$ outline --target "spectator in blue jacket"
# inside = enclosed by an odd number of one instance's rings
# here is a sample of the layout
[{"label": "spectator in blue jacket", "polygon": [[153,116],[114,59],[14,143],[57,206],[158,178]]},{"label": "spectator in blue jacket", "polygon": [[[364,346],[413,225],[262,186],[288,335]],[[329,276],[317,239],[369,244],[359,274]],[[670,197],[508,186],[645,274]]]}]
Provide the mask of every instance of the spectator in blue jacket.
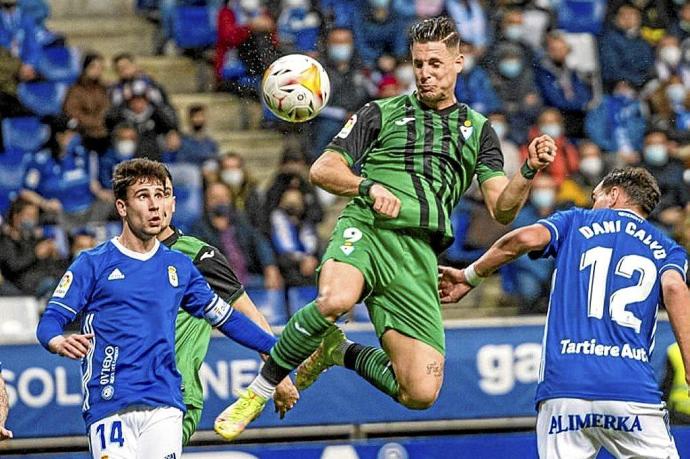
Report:
[{"label": "spectator in blue jacket", "polygon": [[354,20],[355,44],[365,66],[375,68],[378,57],[384,54],[389,54],[396,58],[402,59],[408,55],[408,39],[403,18],[391,8],[390,0],[366,0],[354,9]]},{"label": "spectator in blue jacket", "polygon": [[476,49],[471,43],[464,43],[461,47],[461,51],[464,57],[464,62],[462,71],[458,76],[456,84],[455,93],[457,100],[465,103],[475,110],[486,115],[501,108],[501,102],[492,85],[487,71],[479,65]]},{"label": "spectator in blue jacket", "polygon": [[295,286],[312,285],[315,279],[316,269],[319,263],[318,255],[319,245],[315,226],[309,220],[304,218],[305,212],[305,202],[301,191],[297,189],[289,189],[284,192],[280,199],[278,207],[272,211],[270,216],[271,226],[271,237],[277,256],[278,263],[287,287]]},{"label": "spectator in blue jacket", "polygon": [[277,23],[278,38],[285,53],[315,53],[317,50],[317,44],[320,34],[321,19],[319,15],[311,6],[311,0],[283,0],[282,6]]},{"label": "spectator in blue jacket", "polygon": [[205,105],[199,104],[192,104],[188,110],[188,115],[189,131],[181,136],[179,142],[173,142],[176,148],[163,154],[164,162],[171,163],[177,163],[182,162],[195,164],[198,166],[202,166],[218,156],[218,144],[208,133],[206,129],[207,121],[207,110]]},{"label": "spectator in blue jacket", "polygon": [[17,0],[0,0],[0,47],[9,49],[15,57],[19,57],[23,63],[35,67],[40,57],[41,49],[40,45],[37,39],[36,25],[33,18],[24,14],[17,6]]},{"label": "spectator in blue jacket", "polygon": [[230,190],[223,184],[218,182],[209,185],[205,193],[205,216],[193,226],[190,233],[206,241],[211,245],[219,248],[227,258],[239,280],[247,287],[263,287],[267,289],[275,289],[281,287],[282,281],[276,261],[274,252],[268,240],[263,233],[255,228],[239,213],[235,212],[231,204]]},{"label": "spectator in blue jacket", "polygon": [[647,41],[640,37],[640,27],[641,21],[640,10],[629,4],[622,4],[617,10],[613,23],[609,25],[599,41],[599,49],[602,79],[606,87],[611,88],[619,81],[628,80],[635,88],[640,88],[653,77],[654,67],[654,56],[652,48]]},{"label": "spectator in blue jacket", "polygon": [[479,0],[446,0],[446,8],[449,15],[456,24],[457,29],[461,32],[463,41],[472,45],[479,56],[483,55],[491,40],[490,31],[487,15],[482,4]]},{"label": "spectator in blue jacket", "polygon": [[552,32],[547,35],[546,42],[546,54],[539,62],[535,70],[535,80],[545,105],[555,107],[562,111],[566,124],[566,135],[573,137],[582,137],[582,126],[586,108],[592,97],[592,92],[588,83],[578,75],[575,70],[571,69],[567,61],[567,57],[571,51],[570,46],[560,32]]},{"label": "spectator in blue jacket", "polygon": [[678,11],[678,16],[677,21],[674,22],[669,29],[669,34],[671,34],[678,37],[681,42],[690,37],[690,2],[686,2],[682,5],[681,5]]},{"label": "spectator in blue jacket", "polygon": [[643,112],[643,108],[636,91],[631,84],[625,81],[621,81],[616,84],[612,95],[604,95],[600,104],[587,114],[585,122],[585,129],[587,136],[606,152],[617,153],[624,162],[632,164],[638,162],[646,125],[646,121]]},{"label": "spectator in blue jacket", "polygon": [[67,231],[76,226],[82,226],[90,221],[105,221],[111,212],[114,200],[108,190],[104,190],[97,181],[90,154],[83,146],[80,138],[76,133],[76,123],[63,114],[51,121],[51,137],[45,149],[37,153],[27,167],[24,177],[24,184],[20,195],[22,199],[38,206],[45,212],[52,213]]},{"label": "spectator in blue jacket", "polygon": [[112,189],[112,175],[116,166],[121,162],[131,159],[134,157],[138,147],[138,133],[135,125],[126,121],[120,123],[114,127],[110,147],[103,155],[97,157],[98,169],[98,180],[101,186],[105,189]]}]

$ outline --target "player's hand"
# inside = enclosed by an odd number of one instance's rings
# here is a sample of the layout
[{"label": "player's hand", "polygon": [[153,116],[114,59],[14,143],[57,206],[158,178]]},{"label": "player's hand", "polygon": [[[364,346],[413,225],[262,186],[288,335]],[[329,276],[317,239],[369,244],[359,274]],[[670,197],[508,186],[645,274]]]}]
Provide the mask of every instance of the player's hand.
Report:
[{"label": "player's hand", "polygon": [[554,140],[549,135],[542,135],[532,140],[528,147],[528,156],[527,160],[528,164],[532,169],[541,170],[549,166],[555,159],[557,148]]},{"label": "player's hand", "polygon": [[13,438],[13,432],[9,430],[4,427],[5,426],[0,426],[0,441]]},{"label": "player's hand", "polygon": [[463,270],[445,266],[439,266],[439,294],[441,303],[455,303],[467,295],[472,288],[466,281]]},{"label": "player's hand", "polygon": [[399,199],[382,185],[378,184],[374,184],[369,191],[369,196],[373,201],[372,207],[374,211],[384,216],[391,218],[396,218],[400,211],[401,203]]},{"label": "player's hand", "polygon": [[294,385],[289,376],[288,376],[276,387],[276,391],[274,395],[274,399],[275,411],[280,414],[280,419],[283,419],[288,411],[293,408],[299,399],[299,393],[297,389]]},{"label": "player's hand", "polygon": [[51,350],[59,355],[73,359],[78,360],[85,357],[91,345],[91,338],[93,338],[93,333],[87,334],[73,334],[66,337],[60,336],[54,338],[50,341],[49,346]]}]

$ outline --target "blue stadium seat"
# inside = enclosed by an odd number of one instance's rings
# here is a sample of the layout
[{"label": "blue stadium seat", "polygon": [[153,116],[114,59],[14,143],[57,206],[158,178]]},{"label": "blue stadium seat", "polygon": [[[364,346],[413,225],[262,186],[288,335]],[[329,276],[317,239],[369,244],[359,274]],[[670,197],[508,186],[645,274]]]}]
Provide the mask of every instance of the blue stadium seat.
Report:
[{"label": "blue stadium seat", "polygon": [[57,115],[62,111],[62,107],[67,90],[67,84],[46,81],[44,82],[22,83],[18,84],[17,93],[18,97],[22,104],[34,113],[40,116]]},{"label": "blue stadium seat", "polygon": [[203,202],[203,193],[202,178],[200,170],[197,165],[184,163],[166,164],[173,178],[176,201],[176,209],[173,221],[175,225],[185,232],[189,230],[193,224],[201,218],[204,205]]},{"label": "blue stadium seat", "polygon": [[287,309],[285,299],[285,291],[282,289],[267,290],[262,288],[248,288],[246,292],[258,309],[266,318],[266,319],[271,326],[284,325],[288,319]]},{"label": "blue stadium seat", "polygon": [[318,291],[316,286],[312,285],[310,286],[289,287],[287,290],[288,311],[291,316],[304,306],[316,299]]},{"label": "blue stadium seat", "polygon": [[186,49],[194,49],[211,47],[215,44],[217,34],[215,20],[212,10],[204,6],[177,6],[173,16],[173,36],[175,43],[179,48]]},{"label": "blue stadium seat", "polygon": [[0,214],[5,214],[9,207],[10,202],[15,199],[18,192],[21,189],[23,176],[27,165],[31,158],[31,154],[18,149],[6,149],[0,153]]},{"label": "blue stadium seat", "polygon": [[52,46],[43,49],[37,65],[37,71],[46,79],[52,81],[70,83],[75,82],[79,75],[81,70],[81,55],[77,48],[61,46]]},{"label": "blue stadium seat", "polygon": [[3,139],[4,149],[7,150],[17,149],[26,152],[33,152],[37,151],[43,146],[50,136],[50,127],[41,123],[38,117],[17,117],[3,119],[1,128]]}]

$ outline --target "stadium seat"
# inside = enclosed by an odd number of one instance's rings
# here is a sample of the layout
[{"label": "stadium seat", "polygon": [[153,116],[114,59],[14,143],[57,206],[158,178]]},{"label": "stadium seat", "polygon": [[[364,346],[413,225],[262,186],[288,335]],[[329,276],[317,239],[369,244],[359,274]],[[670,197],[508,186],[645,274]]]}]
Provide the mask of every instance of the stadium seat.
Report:
[{"label": "stadium seat", "polygon": [[5,215],[10,203],[16,196],[22,185],[23,176],[27,165],[31,158],[31,154],[18,149],[6,149],[0,153],[0,214]]},{"label": "stadium seat", "polygon": [[20,83],[17,90],[18,98],[26,107],[39,116],[56,115],[62,111],[62,107],[67,90],[67,84],[47,81],[48,82]]},{"label": "stadium seat", "polygon": [[267,290],[262,288],[248,288],[246,292],[258,309],[266,318],[266,319],[271,326],[284,325],[288,319],[287,309],[285,299],[285,291],[282,289]]},{"label": "stadium seat", "polygon": [[2,127],[3,145],[5,150],[17,149],[26,152],[33,152],[37,151],[43,146],[50,136],[50,128],[46,125],[41,123],[38,117],[17,117],[13,118],[7,118],[2,121]]},{"label": "stadium seat", "polygon": [[211,9],[203,6],[177,6],[173,18],[173,36],[175,43],[179,48],[186,49],[191,49],[208,48],[215,44],[217,32],[216,33],[215,19]]},{"label": "stadium seat", "polygon": [[290,287],[287,289],[288,311],[291,316],[304,306],[316,299],[318,291],[316,286],[311,285],[309,286]]},{"label": "stadium seat", "polygon": [[198,166],[191,164],[179,163],[179,164],[167,164],[173,178],[176,201],[176,209],[173,221],[182,231],[188,231],[194,223],[201,218],[203,209],[203,198],[202,177]]},{"label": "stadium seat", "polygon": [[77,48],[61,46],[52,46],[43,49],[37,64],[37,71],[47,80],[58,82],[73,83],[79,76],[81,69],[81,55]]},{"label": "stadium seat", "polygon": [[32,297],[2,297],[0,300],[0,343],[4,344],[13,343],[25,343],[34,339],[35,333],[38,323],[38,305],[37,300]]}]

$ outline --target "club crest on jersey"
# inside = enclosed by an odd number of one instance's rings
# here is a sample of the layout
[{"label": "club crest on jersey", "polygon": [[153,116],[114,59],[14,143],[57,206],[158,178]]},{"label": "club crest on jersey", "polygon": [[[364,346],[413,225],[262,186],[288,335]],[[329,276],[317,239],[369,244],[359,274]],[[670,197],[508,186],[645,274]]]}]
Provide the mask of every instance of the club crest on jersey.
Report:
[{"label": "club crest on jersey", "polygon": [[168,266],[168,277],[170,284],[174,287],[178,287],[179,284],[176,269],[174,266]]},{"label": "club crest on jersey", "polygon": [[463,124],[460,128],[462,134],[465,140],[466,140],[471,136],[473,131],[473,127],[471,121],[469,120],[465,120]]},{"label": "club crest on jersey", "polygon": [[53,297],[64,298],[68,291],[72,283],[73,279],[73,275],[71,271],[67,271],[61,279],[59,284],[53,293]]}]

